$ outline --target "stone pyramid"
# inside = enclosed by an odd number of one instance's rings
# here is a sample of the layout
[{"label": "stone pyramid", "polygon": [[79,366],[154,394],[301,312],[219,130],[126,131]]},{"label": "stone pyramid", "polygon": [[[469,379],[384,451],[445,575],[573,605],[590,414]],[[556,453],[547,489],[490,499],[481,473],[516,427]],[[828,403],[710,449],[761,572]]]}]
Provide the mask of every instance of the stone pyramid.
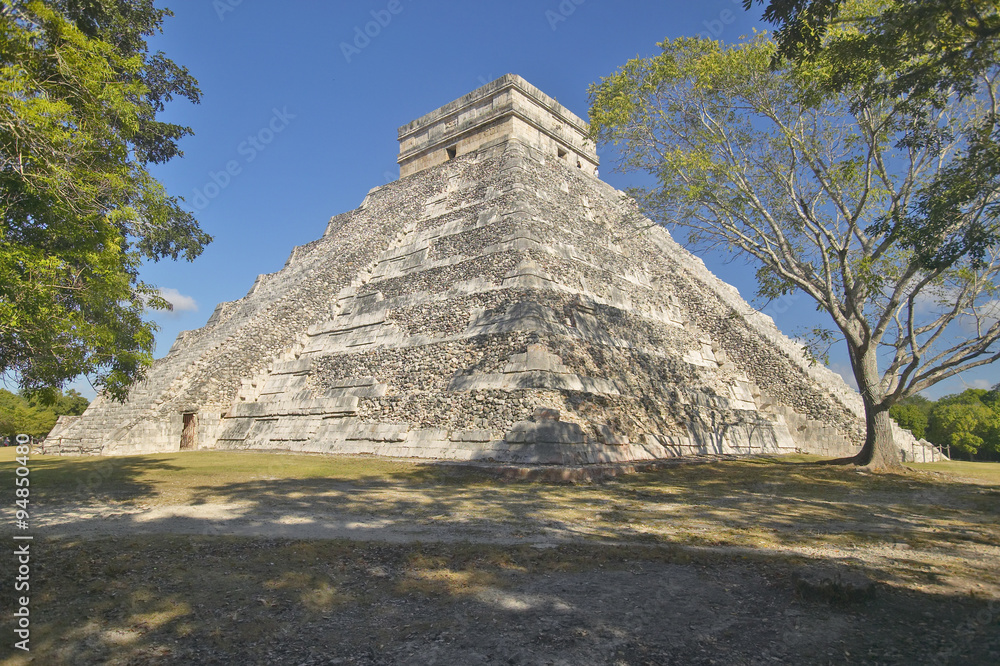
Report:
[{"label": "stone pyramid", "polygon": [[[597,178],[598,159],[584,121],[516,75],[507,75],[399,129],[401,179],[370,191],[358,209],[333,217],[320,239],[294,249],[281,271],[261,276],[242,300],[219,304],[204,328],[183,333],[123,405],[98,398],[82,417],[61,420],[44,445],[48,452],[126,454],[196,449],[264,449],[463,460],[572,464],[654,459],[697,453],[778,453],[798,450],[833,455],[852,453],[863,437],[860,398],[833,372],[809,365],[797,346],[657,226],[644,219],[634,202]],[[908,459],[935,456],[908,437]]]}]

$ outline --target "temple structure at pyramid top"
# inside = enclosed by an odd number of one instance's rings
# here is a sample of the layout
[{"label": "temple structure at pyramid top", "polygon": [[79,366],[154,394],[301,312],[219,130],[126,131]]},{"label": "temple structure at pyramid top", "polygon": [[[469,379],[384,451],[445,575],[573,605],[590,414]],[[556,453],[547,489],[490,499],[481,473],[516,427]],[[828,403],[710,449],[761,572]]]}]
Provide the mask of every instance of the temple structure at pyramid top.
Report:
[{"label": "temple structure at pyramid top", "polygon": [[[122,405],[99,396],[81,417],[62,418],[43,445],[47,453],[115,455],[197,449],[270,450],[547,464],[578,464],[655,459],[688,454],[809,452],[843,456],[856,451],[864,432],[862,400],[837,375],[806,360],[800,348],[641,212],[634,201],[596,177],[597,158],[584,121],[517,76],[507,75],[399,129],[401,179],[370,190],[357,209],[330,218],[319,239],[293,249],[282,271],[260,275],[243,298],[219,304],[203,328],[182,333]],[[932,460],[940,454],[897,430],[907,460]]]},{"label": "temple structure at pyramid top", "polygon": [[588,124],[556,101],[517,75],[508,74],[398,129],[400,149],[398,161],[402,177],[436,166],[456,157],[513,139],[558,158],[590,175],[596,175],[598,162],[595,146],[588,136]]}]

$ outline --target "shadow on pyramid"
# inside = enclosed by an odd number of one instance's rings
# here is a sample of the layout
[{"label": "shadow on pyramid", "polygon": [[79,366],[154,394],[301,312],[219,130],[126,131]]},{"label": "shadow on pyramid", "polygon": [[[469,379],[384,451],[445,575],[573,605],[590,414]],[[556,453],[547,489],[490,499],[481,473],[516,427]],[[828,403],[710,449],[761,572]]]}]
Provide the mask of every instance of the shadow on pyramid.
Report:
[{"label": "shadow on pyramid", "polygon": [[[181,333],[166,358],[158,360],[123,405],[99,397],[81,417],[62,418],[44,445],[45,452],[116,455],[197,449],[272,450],[568,465],[660,459],[695,454],[855,453],[864,436],[861,399],[827,368],[810,366],[799,348],[664,231],[643,217],[634,201],[597,178],[598,159],[584,121],[516,75],[507,75],[399,129],[401,179],[370,191],[358,209],[333,217],[321,239],[294,249],[282,271],[260,276],[244,299],[220,304],[202,329]],[[896,430],[907,460],[933,459],[935,450]]]}]

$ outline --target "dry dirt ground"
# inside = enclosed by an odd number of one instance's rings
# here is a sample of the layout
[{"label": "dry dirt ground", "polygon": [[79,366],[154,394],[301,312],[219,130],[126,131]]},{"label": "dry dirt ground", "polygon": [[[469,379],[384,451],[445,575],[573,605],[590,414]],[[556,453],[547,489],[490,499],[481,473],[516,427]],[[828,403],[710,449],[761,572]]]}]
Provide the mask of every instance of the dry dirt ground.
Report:
[{"label": "dry dirt ground", "polygon": [[[495,471],[380,461],[197,453],[115,459],[35,459],[36,501],[32,511],[31,653],[13,651],[13,591],[4,594],[0,664],[916,664],[1000,664],[1000,482],[922,471],[902,476],[862,475],[847,469],[776,460],[697,461],[589,483],[500,480]],[[10,555],[0,558],[6,580],[13,580],[15,563]],[[12,544],[12,517],[4,515],[3,539]],[[0,475],[0,487],[13,488],[13,475]]]}]

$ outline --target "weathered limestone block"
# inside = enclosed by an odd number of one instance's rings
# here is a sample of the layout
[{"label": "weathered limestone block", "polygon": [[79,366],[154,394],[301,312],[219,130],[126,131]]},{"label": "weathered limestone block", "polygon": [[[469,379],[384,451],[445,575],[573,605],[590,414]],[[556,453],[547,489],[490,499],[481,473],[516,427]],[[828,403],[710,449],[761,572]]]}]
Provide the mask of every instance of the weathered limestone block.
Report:
[{"label": "weathered limestone block", "polygon": [[455,442],[474,442],[483,443],[492,441],[494,439],[492,431],[480,429],[468,429],[466,430],[455,430],[449,435],[449,440]]},{"label": "weathered limestone block", "polygon": [[503,368],[503,373],[507,374],[534,371],[540,371],[566,374],[570,372],[558,356],[549,352],[544,345],[534,344],[528,346],[526,353],[512,355],[510,362]]},{"label": "weathered limestone block", "polygon": [[528,443],[537,444],[541,443],[564,444],[581,444],[586,440],[583,430],[578,423],[545,420],[540,422],[524,421],[515,423],[512,429],[505,434],[504,439],[509,443]]},{"label": "weathered limestone block", "polygon": [[608,424],[600,424],[598,428],[600,432],[601,438],[604,443],[610,446],[621,446],[630,444],[630,440],[628,437],[617,432]]}]

